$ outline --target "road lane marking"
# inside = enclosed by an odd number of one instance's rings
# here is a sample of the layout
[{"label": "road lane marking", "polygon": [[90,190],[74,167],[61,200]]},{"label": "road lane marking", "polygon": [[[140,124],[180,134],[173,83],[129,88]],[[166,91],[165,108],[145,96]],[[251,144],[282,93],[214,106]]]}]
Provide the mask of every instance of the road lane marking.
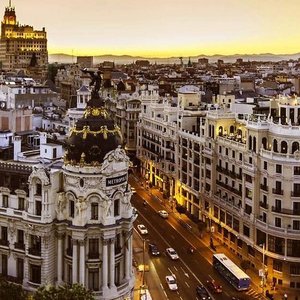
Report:
[{"label": "road lane marking", "polygon": [[168,271],[169,270],[171,274],[173,274],[172,270],[168,267]]},{"label": "road lane marking", "polygon": [[174,268],[178,273],[178,270],[175,265]]},{"label": "road lane marking", "polygon": [[186,282],[184,283],[186,284],[188,288],[190,288],[189,284]]}]

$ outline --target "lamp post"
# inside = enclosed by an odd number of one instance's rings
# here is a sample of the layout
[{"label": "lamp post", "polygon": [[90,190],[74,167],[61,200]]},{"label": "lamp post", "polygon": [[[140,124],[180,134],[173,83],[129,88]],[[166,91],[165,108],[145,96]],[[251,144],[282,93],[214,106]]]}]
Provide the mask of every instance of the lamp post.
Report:
[{"label": "lamp post", "polygon": [[142,286],[144,289],[145,281],[145,249],[146,239],[143,239],[143,263],[142,278]]},{"label": "lamp post", "polygon": [[262,252],[263,257],[262,260],[262,268],[263,266],[262,273],[262,292],[264,296],[265,280],[265,243],[263,243],[262,246],[263,250],[262,248],[263,251]]}]

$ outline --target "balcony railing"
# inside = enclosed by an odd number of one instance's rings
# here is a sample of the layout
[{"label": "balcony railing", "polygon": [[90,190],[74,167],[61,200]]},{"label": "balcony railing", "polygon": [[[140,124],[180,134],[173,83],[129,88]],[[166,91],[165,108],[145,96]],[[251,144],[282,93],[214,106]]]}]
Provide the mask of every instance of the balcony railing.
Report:
[{"label": "balcony railing", "polygon": [[15,249],[25,250],[25,244],[21,242],[15,242],[14,247],[15,245]]},{"label": "balcony railing", "polygon": [[272,207],[272,212],[280,213],[282,214],[295,215],[300,216],[300,211],[298,208],[297,210],[289,209],[273,206]]},{"label": "balcony railing", "polygon": [[283,190],[279,189],[277,189],[273,188],[272,190],[273,194],[282,195],[283,195]]},{"label": "balcony railing", "polygon": [[269,205],[266,203],[261,201],[260,203],[260,207],[267,209],[269,208]]},{"label": "balcony railing", "polygon": [[291,191],[291,196],[294,197],[300,197],[300,191]]},{"label": "balcony railing", "polygon": [[9,241],[7,240],[0,239],[0,245],[3,246],[9,246]]},{"label": "balcony railing", "polygon": [[261,189],[267,192],[268,192],[268,186],[263,184],[261,184],[260,187]]},{"label": "balcony railing", "polygon": [[36,256],[41,256],[41,249],[39,248],[29,248],[29,254]]}]

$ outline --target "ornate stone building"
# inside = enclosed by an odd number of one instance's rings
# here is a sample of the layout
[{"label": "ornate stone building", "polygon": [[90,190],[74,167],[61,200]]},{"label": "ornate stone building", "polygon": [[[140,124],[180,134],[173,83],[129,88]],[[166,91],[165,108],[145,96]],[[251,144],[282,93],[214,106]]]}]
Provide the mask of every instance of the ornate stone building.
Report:
[{"label": "ornate stone building", "polygon": [[[15,12],[15,8],[11,6],[11,1],[9,1],[9,6],[5,8],[4,18],[1,24],[0,54],[0,62],[2,62],[2,69],[6,70],[25,69],[30,66],[35,67],[40,66],[46,70],[46,66],[48,62],[47,39],[45,28],[41,30],[34,30],[32,26],[26,25],[20,25],[17,21]],[[40,70],[42,76],[45,73]]]},{"label": "ornate stone building", "polygon": [[0,251],[0,273],[10,280],[22,283],[25,289],[33,290],[44,284],[82,283],[86,288],[93,290],[96,299],[131,299],[134,285],[134,274],[132,268],[132,239],[133,223],[136,217],[136,213],[130,202],[132,193],[127,181],[128,177],[129,159],[120,145],[121,141],[120,130],[108,116],[97,93],[93,90],[92,98],[88,103],[83,117],[77,121],[76,125],[71,131],[63,161],[55,158],[54,153],[50,164],[33,165],[25,162],[0,162],[0,224],[1,228]]}]

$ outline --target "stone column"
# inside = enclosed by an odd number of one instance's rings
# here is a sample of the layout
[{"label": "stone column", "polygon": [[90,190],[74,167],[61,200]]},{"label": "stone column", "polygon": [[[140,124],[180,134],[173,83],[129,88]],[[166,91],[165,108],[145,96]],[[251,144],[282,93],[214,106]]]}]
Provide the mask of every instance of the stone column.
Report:
[{"label": "stone column", "polygon": [[80,251],[79,264],[80,264],[79,269],[79,283],[85,286],[85,242],[84,240],[80,240],[79,243],[80,247]]},{"label": "stone column", "polygon": [[63,242],[62,244],[63,235],[59,234],[58,234],[57,238],[58,242],[57,259],[57,278],[58,284],[61,284],[62,280],[62,269],[63,257],[63,253],[64,249],[62,247]]},{"label": "stone column", "polygon": [[128,272],[130,278],[132,275],[132,238],[133,236],[132,233],[128,239],[128,256],[129,254],[128,261]]},{"label": "stone column", "polygon": [[77,240],[73,240],[73,246],[72,269],[72,282],[73,284],[78,282],[78,252],[77,254],[78,249]]},{"label": "stone column", "polygon": [[130,268],[130,242],[131,236],[127,237],[125,237],[126,239],[124,251],[125,251],[125,280],[129,280],[130,276],[130,272],[129,274]]},{"label": "stone column", "polygon": [[108,244],[108,240],[104,239],[103,238],[102,244],[103,242],[102,257],[103,261],[102,266],[102,287],[103,289],[107,289],[108,287],[108,248],[107,250]]},{"label": "stone column", "polygon": [[110,263],[109,261],[110,269],[110,278],[109,284],[110,288],[114,287],[115,285],[115,240],[116,239],[112,238],[110,240]]}]

